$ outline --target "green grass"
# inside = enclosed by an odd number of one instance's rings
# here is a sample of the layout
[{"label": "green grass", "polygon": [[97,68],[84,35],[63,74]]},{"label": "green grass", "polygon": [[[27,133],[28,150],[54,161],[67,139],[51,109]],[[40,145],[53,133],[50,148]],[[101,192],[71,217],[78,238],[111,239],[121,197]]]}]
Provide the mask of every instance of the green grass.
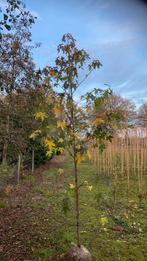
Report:
[{"label": "green grass", "polygon": [[[130,205],[128,209],[127,188],[127,180],[121,179],[117,184],[117,190],[116,205],[114,209],[113,200],[113,180],[108,177],[104,177],[97,175],[94,167],[87,162],[83,162],[78,166],[79,180],[79,184],[83,184],[80,190],[80,229],[81,243],[88,248],[92,255],[93,261],[147,261],[147,223],[146,219],[147,215],[147,203],[145,199],[140,206],[137,194],[137,186],[134,186],[136,180],[131,180]],[[50,169],[43,173],[47,182],[46,184],[42,183],[38,184],[28,177],[28,183],[32,183],[33,186],[31,192],[32,198],[29,203],[29,207],[33,210],[33,214],[29,217],[29,221],[33,226],[32,236],[27,240],[24,238],[21,239],[25,245],[34,249],[33,253],[30,257],[31,260],[47,260],[51,258],[55,261],[61,253],[65,253],[70,246],[71,242],[76,242],[75,223],[75,202],[74,198],[75,190],[70,188],[70,184],[74,184],[74,177],[72,171],[72,163],[71,158],[67,157],[64,163],[64,173],[58,173],[58,168]],[[56,187],[59,183],[60,178],[62,186]]]},{"label": "green grass", "polygon": [[[80,207],[81,205],[80,216],[81,242],[90,250],[94,261],[147,261],[147,244],[146,240],[147,234],[147,223],[146,219],[147,213],[147,203],[144,201],[140,207],[138,201],[136,187],[131,186],[130,199],[132,202],[132,206],[128,209],[127,191],[126,180],[121,180],[117,186],[117,197],[115,209],[113,207],[112,179],[105,177],[101,177],[96,174],[94,167],[87,162],[85,162],[79,165],[79,184],[86,184],[80,188]],[[50,234],[49,241],[56,245],[56,253],[60,254],[66,251],[70,245],[71,242],[76,242],[75,229],[74,195],[74,189],[69,189],[69,184],[74,184],[74,177],[71,172],[72,168],[72,163],[70,158],[67,158],[64,165],[65,170],[70,175],[65,179],[63,188],[56,191],[48,193],[44,191],[44,195],[52,207],[52,211],[54,212],[55,218],[50,225],[51,228],[53,223],[54,230]],[[53,170],[45,173],[48,179],[56,182],[57,176],[57,170]],[[90,192],[87,186],[92,186],[92,190]]]}]

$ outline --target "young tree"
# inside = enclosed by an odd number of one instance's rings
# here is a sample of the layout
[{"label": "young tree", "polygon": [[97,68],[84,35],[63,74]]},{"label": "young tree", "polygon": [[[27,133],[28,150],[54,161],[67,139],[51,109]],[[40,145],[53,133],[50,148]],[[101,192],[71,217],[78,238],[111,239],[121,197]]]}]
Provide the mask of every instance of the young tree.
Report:
[{"label": "young tree", "polygon": [[[62,147],[68,151],[73,160],[73,166],[75,181],[75,201],[77,246],[81,248],[80,233],[80,217],[79,194],[81,184],[79,184],[78,164],[84,159],[87,153],[88,143],[89,139],[98,139],[101,144],[106,140],[111,140],[112,136],[112,129],[108,117],[107,120],[99,118],[99,121],[95,114],[89,122],[89,116],[83,106],[78,105],[74,98],[79,87],[92,71],[99,68],[102,64],[97,60],[91,61],[90,57],[86,51],[77,47],[75,39],[69,34],[65,34],[62,39],[62,43],[58,47],[58,56],[55,62],[55,67],[47,67],[48,73],[48,84],[54,86],[56,100],[55,101],[53,110],[57,122],[56,129],[52,130],[51,126],[49,126],[47,135],[43,142],[48,149],[48,153],[51,153],[58,148],[58,141],[62,142]],[[93,107],[97,110],[111,93],[109,90],[104,91],[96,88],[93,92],[89,93],[85,96],[86,100],[91,103]],[[82,79],[80,79],[80,74],[84,75]],[[82,74],[86,71],[85,75]],[[94,120],[96,124],[93,124]]]}]

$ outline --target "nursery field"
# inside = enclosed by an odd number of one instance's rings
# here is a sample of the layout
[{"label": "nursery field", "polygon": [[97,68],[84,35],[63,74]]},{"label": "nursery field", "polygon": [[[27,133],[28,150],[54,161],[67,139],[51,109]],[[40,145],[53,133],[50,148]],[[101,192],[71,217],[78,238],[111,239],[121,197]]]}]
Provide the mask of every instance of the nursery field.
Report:
[{"label": "nursery field", "polygon": [[66,1],[0,0],[0,261],[147,261],[147,129],[146,56],[145,22],[146,18],[145,1],[105,1],[100,0],[74,1]]},{"label": "nursery field", "polygon": [[[74,181],[72,161],[68,154],[63,156],[57,156],[49,162],[37,169],[34,174],[24,175],[19,186],[10,184],[1,190],[0,209],[0,260],[58,260],[62,260],[62,255],[76,239],[75,230],[75,218]],[[147,223],[146,219],[147,213],[147,202],[145,197],[140,201],[138,195],[138,189],[135,177],[130,177],[130,185],[129,198],[128,200],[127,182],[126,178],[121,177],[118,182],[116,194],[114,199],[114,185],[112,177],[101,175],[93,164],[88,161],[79,164],[79,184],[81,184],[80,195],[80,232],[81,240],[90,251],[92,255],[92,260],[99,261],[147,261]],[[146,195],[147,191],[146,189],[143,194]],[[147,181],[146,175],[144,180]]]}]

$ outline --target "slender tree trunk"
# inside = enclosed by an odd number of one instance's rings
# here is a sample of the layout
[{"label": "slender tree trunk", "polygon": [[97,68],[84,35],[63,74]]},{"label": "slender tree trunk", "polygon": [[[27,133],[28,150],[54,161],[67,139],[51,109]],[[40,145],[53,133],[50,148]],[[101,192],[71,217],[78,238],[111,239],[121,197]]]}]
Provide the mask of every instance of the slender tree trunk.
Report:
[{"label": "slender tree trunk", "polygon": [[75,201],[76,205],[76,226],[77,240],[77,244],[80,248],[80,217],[79,202],[79,188],[78,179],[77,164],[76,159],[74,159],[74,167],[75,183],[75,189],[76,203]]},{"label": "slender tree trunk", "polygon": [[129,203],[130,193],[130,156],[129,152],[130,148],[129,135],[128,128],[128,124],[127,122],[126,127],[125,139],[126,147],[126,166],[127,182],[127,199]]},{"label": "slender tree trunk", "polygon": [[117,183],[118,179],[117,172],[115,173],[114,171],[114,176],[113,180],[114,178],[113,183],[113,208],[115,209],[116,208],[117,198]]},{"label": "slender tree trunk", "polygon": [[2,159],[2,163],[5,163],[7,160],[7,143],[5,141],[3,148]]},{"label": "slender tree trunk", "polygon": [[115,210],[116,206],[116,193],[117,195],[116,188],[116,184],[114,184],[113,193],[113,207]]},{"label": "slender tree trunk", "polygon": [[19,186],[20,180],[20,175],[21,161],[21,156],[19,153],[18,157],[18,161],[17,170],[17,183]]},{"label": "slender tree trunk", "polygon": [[71,107],[70,111],[71,115],[71,127],[73,134],[73,158],[74,168],[75,186],[75,199],[76,217],[76,228],[77,242],[77,246],[80,247],[80,212],[79,195],[79,189],[78,178],[77,161],[76,157],[77,155],[76,147],[75,130],[75,123],[74,110],[73,93],[72,86],[70,90]]}]

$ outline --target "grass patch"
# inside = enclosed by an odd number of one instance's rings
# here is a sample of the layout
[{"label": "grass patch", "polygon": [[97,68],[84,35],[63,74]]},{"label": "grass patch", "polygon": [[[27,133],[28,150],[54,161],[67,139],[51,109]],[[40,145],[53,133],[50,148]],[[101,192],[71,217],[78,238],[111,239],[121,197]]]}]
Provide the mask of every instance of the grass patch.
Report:
[{"label": "grass patch", "polygon": [[[103,177],[95,173],[94,167],[87,162],[83,162],[78,166],[79,180],[79,184],[81,184],[80,195],[80,232],[82,244],[88,248],[92,255],[93,261],[147,261],[147,224],[146,220],[147,212],[147,204],[145,199],[140,206],[136,195],[137,193],[137,187],[132,185],[130,196],[130,206],[128,206],[127,193],[127,183],[125,179],[120,179],[117,185],[117,195],[115,209],[113,202],[113,180],[109,177]],[[74,184],[74,177],[72,171],[72,162],[70,157],[66,157],[64,164],[64,172],[58,172],[58,168],[49,169],[43,173],[45,180],[39,184],[32,179],[31,191],[29,205],[31,212],[29,215],[29,226],[33,227],[31,236],[26,239],[22,237],[22,243],[34,250],[30,257],[31,260],[47,260],[51,258],[55,261],[62,253],[66,252],[72,242],[76,242],[75,223],[75,191],[70,184]],[[30,181],[28,177],[25,181],[29,185]],[[134,184],[134,180],[131,180],[132,184]]]}]

